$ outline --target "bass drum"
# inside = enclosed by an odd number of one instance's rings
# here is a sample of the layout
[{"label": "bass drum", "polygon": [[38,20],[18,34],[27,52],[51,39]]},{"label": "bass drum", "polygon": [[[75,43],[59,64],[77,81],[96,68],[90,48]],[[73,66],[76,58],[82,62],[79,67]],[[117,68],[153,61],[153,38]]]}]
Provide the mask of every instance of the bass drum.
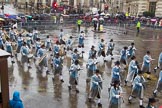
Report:
[{"label": "bass drum", "polygon": [[66,53],[65,52],[64,45],[61,45],[60,48],[59,54],[60,56],[64,56]]}]

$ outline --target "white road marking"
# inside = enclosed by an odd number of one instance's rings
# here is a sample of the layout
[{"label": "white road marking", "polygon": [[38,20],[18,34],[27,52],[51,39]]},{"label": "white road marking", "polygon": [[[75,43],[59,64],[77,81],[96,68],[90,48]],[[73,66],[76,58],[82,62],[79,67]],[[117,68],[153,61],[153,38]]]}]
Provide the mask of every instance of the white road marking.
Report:
[{"label": "white road marking", "polygon": [[120,42],[118,41],[123,42],[133,42],[135,40],[115,40],[113,41],[117,41]]}]

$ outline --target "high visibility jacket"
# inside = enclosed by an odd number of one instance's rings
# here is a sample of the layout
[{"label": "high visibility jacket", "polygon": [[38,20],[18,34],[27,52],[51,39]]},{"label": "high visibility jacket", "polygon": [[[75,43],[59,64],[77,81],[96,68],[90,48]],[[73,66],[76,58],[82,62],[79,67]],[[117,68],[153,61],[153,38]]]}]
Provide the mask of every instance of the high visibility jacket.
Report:
[{"label": "high visibility jacket", "polygon": [[82,21],[83,20],[78,20],[77,23],[79,25],[81,25]]},{"label": "high visibility jacket", "polygon": [[136,27],[139,27],[140,29],[141,25],[141,24],[138,20]]}]

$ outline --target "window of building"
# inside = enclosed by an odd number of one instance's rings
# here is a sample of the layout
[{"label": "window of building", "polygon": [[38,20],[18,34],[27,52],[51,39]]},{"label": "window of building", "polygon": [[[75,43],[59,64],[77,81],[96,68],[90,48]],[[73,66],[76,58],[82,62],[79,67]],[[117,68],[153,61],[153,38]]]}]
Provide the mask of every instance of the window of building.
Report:
[{"label": "window of building", "polygon": [[151,12],[155,12],[156,10],[156,2],[150,2],[149,5],[149,11]]}]

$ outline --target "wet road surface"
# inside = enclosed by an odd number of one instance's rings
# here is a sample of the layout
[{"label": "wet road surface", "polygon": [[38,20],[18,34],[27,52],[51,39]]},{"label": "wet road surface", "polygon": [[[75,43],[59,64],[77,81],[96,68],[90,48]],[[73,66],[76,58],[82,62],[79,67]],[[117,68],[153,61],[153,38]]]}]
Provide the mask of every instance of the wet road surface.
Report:
[{"label": "wet road surface", "polygon": [[[56,79],[58,79],[57,75],[54,82],[52,81],[53,75],[45,75],[44,73],[38,72],[33,61],[32,64],[32,69],[28,70],[27,71],[27,67],[22,67],[18,61],[13,65],[8,61],[9,67],[9,78],[10,98],[14,90],[18,90],[21,92],[21,96],[24,103],[25,108],[84,108],[94,108],[98,107],[94,104],[87,103],[87,98],[89,87],[86,83],[86,78],[87,72],[86,67],[86,63],[88,59],[88,52],[93,44],[97,50],[98,41],[103,38],[107,43],[112,37],[115,43],[114,56],[115,59],[111,62],[110,57],[107,57],[108,61],[107,63],[99,62],[98,67],[103,73],[102,75],[104,80],[103,83],[103,87],[101,101],[103,105],[103,108],[108,108],[108,89],[110,80],[111,72],[111,67],[115,61],[119,59],[119,52],[124,46],[128,46],[132,42],[134,41],[137,50],[136,55],[139,62],[142,63],[143,56],[144,56],[147,50],[151,51],[152,58],[156,59],[152,64],[152,68],[156,66],[159,54],[162,49],[161,45],[162,37],[160,34],[155,33],[151,33],[146,35],[140,34],[137,36],[135,32],[130,30],[126,36],[123,32],[121,27],[119,32],[116,27],[109,27],[105,28],[107,33],[99,34],[95,34],[91,31],[93,28],[89,27],[85,39],[84,57],[81,63],[82,71],[80,71],[79,81],[79,85],[78,87],[80,92],[78,95],[74,92],[69,93],[68,86],[69,78],[69,74],[68,70],[70,66],[70,59],[68,53],[64,60],[63,77],[65,82],[62,83]],[[122,108],[139,108],[139,103],[138,99],[132,100],[132,104],[128,104],[127,100],[129,95],[131,91],[131,87],[124,87],[123,85],[123,89],[126,94],[124,94],[124,98],[125,102],[122,104]],[[152,93],[156,86],[156,81],[151,81],[147,86],[144,97],[144,105],[146,105],[148,101],[148,97],[152,97]],[[77,46],[77,39],[78,33],[71,33],[71,29],[64,29],[64,33],[72,34],[75,40],[74,46]],[[50,33],[53,40],[53,36],[59,34],[59,30],[54,30],[52,31],[46,31],[46,35]],[[159,107],[160,104],[162,105],[162,100],[159,98],[162,98],[161,93],[157,98],[161,100],[157,103]],[[42,34],[41,39],[45,38]],[[100,61],[103,58],[99,58]],[[84,30],[84,28],[81,29]],[[158,71],[157,74],[158,76]]]}]

